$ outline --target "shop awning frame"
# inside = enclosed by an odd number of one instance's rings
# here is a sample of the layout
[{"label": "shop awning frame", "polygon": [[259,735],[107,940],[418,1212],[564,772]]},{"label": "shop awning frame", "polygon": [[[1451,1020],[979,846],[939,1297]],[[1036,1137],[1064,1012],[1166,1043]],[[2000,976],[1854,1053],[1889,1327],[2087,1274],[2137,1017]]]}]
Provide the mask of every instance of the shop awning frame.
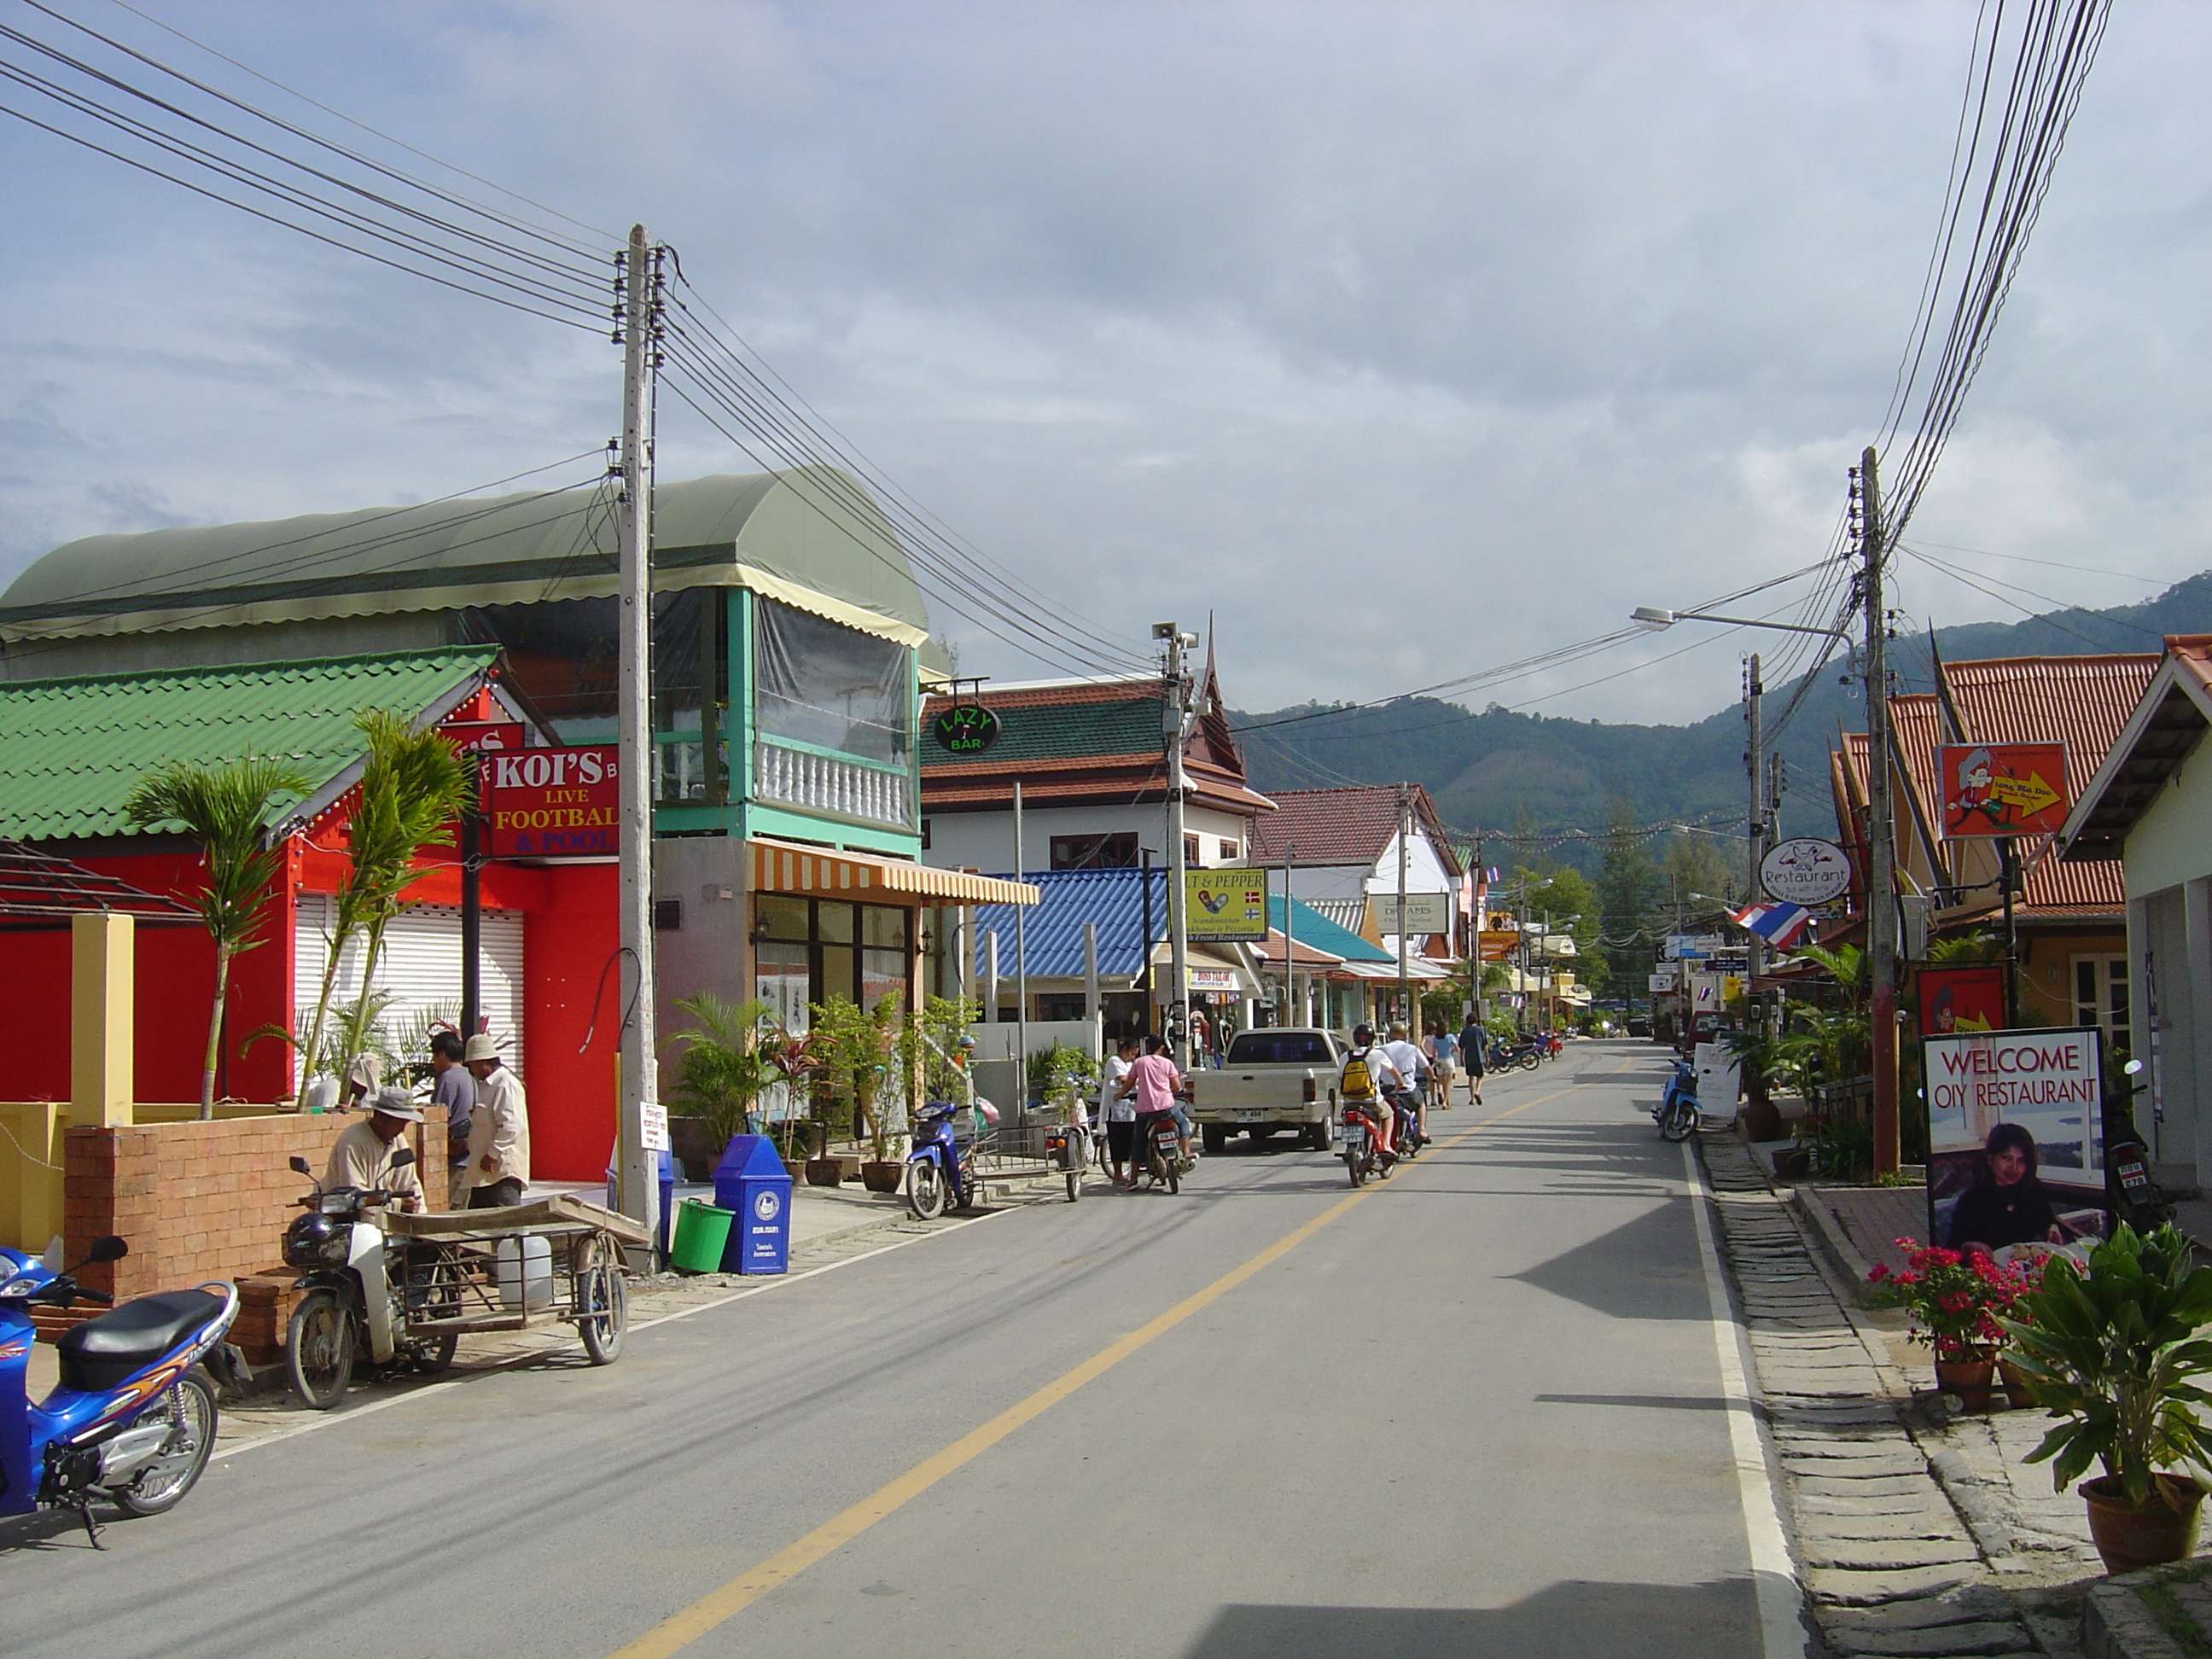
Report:
[{"label": "shop awning frame", "polygon": [[758,892],[823,895],[896,903],[927,901],[943,903],[1034,905],[1043,896],[1039,886],[860,852],[836,850],[756,836],[748,842],[751,889]]}]

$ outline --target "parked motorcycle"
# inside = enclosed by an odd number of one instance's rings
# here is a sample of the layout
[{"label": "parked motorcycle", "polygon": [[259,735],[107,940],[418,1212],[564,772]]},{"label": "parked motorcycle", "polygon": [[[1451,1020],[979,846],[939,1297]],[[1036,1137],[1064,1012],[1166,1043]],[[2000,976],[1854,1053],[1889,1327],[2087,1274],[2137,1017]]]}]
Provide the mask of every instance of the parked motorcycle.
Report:
[{"label": "parked motorcycle", "polygon": [[[405,1336],[405,1244],[390,1243],[375,1214],[393,1195],[383,1190],[340,1188],[325,1191],[318,1182],[315,1193],[297,1201],[304,1212],[288,1225],[282,1247],[285,1264],[305,1270],[294,1285],[301,1293],[287,1328],[285,1352],[289,1383],[296,1396],[311,1409],[328,1410],[341,1401],[363,1352],[376,1367],[407,1366],[433,1375],[451,1364],[459,1338],[454,1333],[425,1340]],[[393,1168],[413,1164],[413,1152],[403,1149],[392,1155]],[[295,1156],[289,1167],[313,1179],[307,1159]]]},{"label": "parked motorcycle", "polygon": [[1678,1056],[1661,1101],[1651,1113],[1663,1139],[1674,1142],[1684,1141],[1698,1128],[1700,1111],[1696,1067],[1690,1059]]},{"label": "parked motorcycle", "polygon": [[957,1115],[966,1109],[949,1101],[925,1102],[913,1131],[902,1188],[909,1210],[918,1219],[934,1219],[951,1208],[963,1208],[973,1201],[975,1188],[973,1164],[975,1140],[971,1138],[963,1146],[956,1133]]},{"label": "parked motorcycle", "polygon": [[[239,1309],[238,1291],[227,1281],[141,1297],[69,1328],[59,1340],[58,1385],[37,1406],[28,1401],[25,1377],[35,1335],[29,1310],[39,1304],[66,1308],[80,1299],[113,1306],[111,1297],[84,1288],[47,1261],[0,1249],[0,1515],[31,1514],[40,1506],[76,1509],[94,1546],[100,1546],[91,1505],[104,1498],[132,1516],[161,1514],[179,1504],[204,1471],[217,1433],[216,1387],[202,1364],[228,1382],[240,1381],[234,1354],[222,1342]],[[94,1241],[86,1263],[118,1261],[129,1253],[124,1239],[108,1236]]]},{"label": "parked motorcycle", "polygon": [[1488,1069],[1494,1073],[1517,1070],[1536,1071],[1542,1060],[1536,1042],[1510,1042],[1501,1040],[1491,1050]]},{"label": "parked motorcycle", "polygon": [[[2175,1218],[2173,1206],[2152,1178],[2150,1148],[2134,1122],[2131,1102],[2148,1086],[2145,1082],[2107,1085],[2103,1109],[2106,1173],[2108,1200],[2115,1220],[2126,1222],[2138,1232],[2148,1231]],[[2130,1060],[2123,1068],[2124,1075],[2133,1079],[2144,1070],[2142,1060]]]}]

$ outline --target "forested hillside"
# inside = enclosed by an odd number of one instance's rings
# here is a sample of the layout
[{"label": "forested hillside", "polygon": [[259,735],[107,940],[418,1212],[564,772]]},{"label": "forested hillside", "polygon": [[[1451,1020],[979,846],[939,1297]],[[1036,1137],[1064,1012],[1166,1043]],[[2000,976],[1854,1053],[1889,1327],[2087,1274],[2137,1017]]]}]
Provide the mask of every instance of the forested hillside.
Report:
[{"label": "forested hillside", "polygon": [[[1252,714],[1235,714],[1253,784],[1262,791],[1407,780],[1426,784],[1449,823],[1461,829],[1603,830],[1617,800],[1641,823],[1741,812],[1745,799],[1742,708],[1734,704],[1692,726],[1618,724],[1526,714],[1494,706],[1480,712],[1431,698],[1407,698],[1376,708],[1329,709],[1321,704]],[[1937,630],[1935,646],[1947,661],[2017,655],[2156,651],[2165,633],[2212,632],[2212,571],[2185,580],[2146,604],[2099,611],[2066,610],[2013,623],[1976,623]],[[1840,658],[1812,685],[1779,740],[1790,784],[1782,808],[1785,832],[1822,833],[1832,828],[1825,757],[1839,728],[1864,729],[1859,688],[1838,684]],[[1925,635],[1899,638],[1892,656],[1902,690],[1929,689],[1929,644]],[[1794,683],[1767,687],[1768,718],[1778,715],[1797,688]],[[1287,725],[1267,726],[1289,715],[1310,715]]]}]

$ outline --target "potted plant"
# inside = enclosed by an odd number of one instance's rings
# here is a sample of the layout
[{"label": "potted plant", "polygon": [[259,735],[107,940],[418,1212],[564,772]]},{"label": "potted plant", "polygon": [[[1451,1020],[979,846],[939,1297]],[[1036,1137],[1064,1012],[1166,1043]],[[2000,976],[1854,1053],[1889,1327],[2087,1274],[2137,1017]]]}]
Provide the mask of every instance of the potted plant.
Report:
[{"label": "potted plant", "polygon": [[778,1022],[766,1020],[758,1047],[785,1094],[784,1116],[769,1127],[787,1174],[795,1183],[805,1178],[805,1162],[816,1148],[819,1127],[811,1116],[799,1114],[799,1102],[811,1102],[814,1080],[822,1067],[821,1050],[811,1033],[794,1033]]},{"label": "potted plant", "polygon": [[2197,1408],[2212,1404],[2212,1395],[2192,1380],[2212,1368],[2212,1342],[2198,1334],[2212,1319],[2212,1269],[2194,1267],[2191,1241],[2169,1224],[2144,1237],[2123,1222],[2079,1272],[2045,1272],[2040,1288],[2022,1301],[2027,1318],[2005,1322],[2014,1364],[2039,1403],[2061,1419],[2027,1461],[2051,1462],[2055,1489],[2063,1489],[2097,1462],[2103,1474],[2081,1484],[2093,1539],[2109,1571],[2116,1573],[2185,1558],[2193,1552],[2205,1487],[2178,1466],[2212,1462],[2212,1435],[2197,1421]]},{"label": "potted plant", "polygon": [[856,1162],[855,1172],[870,1191],[896,1193],[903,1176],[903,1164],[890,1158],[890,1115],[878,1105],[892,1066],[901,1008],[897,1000],[886,997],[866,1012],[847,999],[834,996],[815,1008],[814,1033],[822,1048],[823,1080],[838,1099],[849,1105],[854,1133],[868,1135],[872,1159]]},{"label": "potted plant", "polygon": [[1878,1264],[1869,1276],[1879,1303],[1905,1308],[1911,1320],[1910,1340],[1933,1348],[1937,1384],[1942,1392],[1957,1395],[1967,1412],[1987,1411],[1998,1349],[2008,1335],[2002,1322],[2033,1283],[2023,1269],[1998,1264],[1990,1258],[1899,1238],[1894,1242],[1906,1253],[1907,1268],[1900,1273]]},{"label": "potted plant", "polygon": [[755,1107],[762,1093],[781,1076],[763,1044],[769,1006],[757,999],[733,1004],[709,991],[675,1004],[697,1024],[672,1034],[668,1041],[687,1044],[679,1060],[672,1098],[688,1115],[671,1117],[672,1150],[691,1181],[705,1181],[733,1137],[755,1133]]}]

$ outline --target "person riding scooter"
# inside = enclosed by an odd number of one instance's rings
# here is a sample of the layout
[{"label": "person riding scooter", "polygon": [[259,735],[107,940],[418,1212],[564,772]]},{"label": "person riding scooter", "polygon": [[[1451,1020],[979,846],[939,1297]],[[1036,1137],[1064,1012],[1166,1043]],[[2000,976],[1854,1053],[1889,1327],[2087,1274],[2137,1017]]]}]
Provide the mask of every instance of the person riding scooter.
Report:
[{"label": "person riding scooter", "polygon": [[346,1188],[389,1192],[402,1210],[418,1211],[424,1207],[422,1191],[413,1163],[394,1164],[399,1141],[410,1125],[423,1121],[423,1112],[402,1087],[385,1085],[368,1101],[370,1116],[343,1131],[331,1147],[321,1185],[330,1192]]}]

